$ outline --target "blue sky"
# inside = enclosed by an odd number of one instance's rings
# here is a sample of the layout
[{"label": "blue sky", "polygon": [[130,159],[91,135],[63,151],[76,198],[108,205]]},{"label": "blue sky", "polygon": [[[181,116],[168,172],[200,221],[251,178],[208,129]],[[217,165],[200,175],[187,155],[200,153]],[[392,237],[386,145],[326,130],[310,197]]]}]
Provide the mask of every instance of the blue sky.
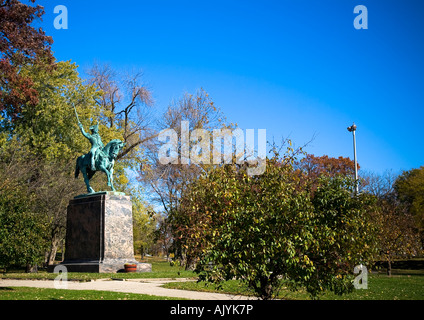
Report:
[{"label": "blue sky", "polygon": [[[316,136],[305,151],[317,155],[353,157],[352,136],[346,129],[354,121],[357,125],[357,154],[361,169],[377,172],[407,170],[424,165],[423,119],[424,115],[424,1],[308,0],[250,1],[246,0],[208,1],[126,1],[38,0],[46,12],[41,25],[54,40],[53,49],[58,60],[71,60],[79,65],[81,74],[94,63],[107,63],[119,70],[135,69],[144,71],[144,80],[152,91],[158,109],[164,109],[172,99],[177,99],[187,92],[193,93],[202,86],[222,110],[230,122],[237,123],[242,129],[267,129],[267,140],[290,137],[298,147]],[[55,15],[52,11],[56,5],[65,5],[68,10],[68,30],[56,30],[53,25]],[[368,30],[355,30],[353,23],[356,16],[353,11],[356,5],[365,5],[368,10]]]}]

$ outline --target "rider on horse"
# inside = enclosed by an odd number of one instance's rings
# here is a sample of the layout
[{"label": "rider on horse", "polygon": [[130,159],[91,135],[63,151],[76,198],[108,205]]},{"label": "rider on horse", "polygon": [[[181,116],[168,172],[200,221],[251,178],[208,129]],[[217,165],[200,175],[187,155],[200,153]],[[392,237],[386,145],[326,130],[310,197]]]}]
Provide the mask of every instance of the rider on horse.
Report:
[{"label": "rider on horse", "polygon": [[91,167],[89,168],[93,171],[96,171],[95,162],[97,158],[99,152],[104,146],[100,136],[98,132],[98,125],[94,125],[90,126],[91,134],[85,132],[83,128],[83,125],[79,122],[78,124],[82,133],[90,142],[91,143],[90,158]]}]

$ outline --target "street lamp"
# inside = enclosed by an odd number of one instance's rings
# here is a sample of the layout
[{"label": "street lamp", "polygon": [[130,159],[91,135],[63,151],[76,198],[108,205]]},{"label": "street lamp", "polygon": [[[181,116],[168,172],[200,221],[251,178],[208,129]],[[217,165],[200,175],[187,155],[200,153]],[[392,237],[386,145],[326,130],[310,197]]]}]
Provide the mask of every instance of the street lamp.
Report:
[{"label": "street lamp", "polygon": [[354,122],[353,125],[347,128],[348,131],[353,133],[353,140],[354,154],[355,178],[355,188],[357,194],[359,192],[358,185],[358,176],[357,167],[356,148],[356,138],[355,134],[357,126],[356,126]]}]

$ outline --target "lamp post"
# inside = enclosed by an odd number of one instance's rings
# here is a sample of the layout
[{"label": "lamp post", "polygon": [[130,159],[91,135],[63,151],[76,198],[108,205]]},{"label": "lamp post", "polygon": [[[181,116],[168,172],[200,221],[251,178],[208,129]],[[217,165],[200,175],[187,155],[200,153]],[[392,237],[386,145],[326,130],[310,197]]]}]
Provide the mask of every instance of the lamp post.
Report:
[{"label": "lamp post", "polygon": [[358,185],[358,177],[357,166],[356,147],[356,138],[355,134],[357,126],[356,126],[354,122],[353,125],[347,128],[348,131],[353,133],[353,141],[354,153],[355,179],[355,188],[357,194],[359,192]]}]

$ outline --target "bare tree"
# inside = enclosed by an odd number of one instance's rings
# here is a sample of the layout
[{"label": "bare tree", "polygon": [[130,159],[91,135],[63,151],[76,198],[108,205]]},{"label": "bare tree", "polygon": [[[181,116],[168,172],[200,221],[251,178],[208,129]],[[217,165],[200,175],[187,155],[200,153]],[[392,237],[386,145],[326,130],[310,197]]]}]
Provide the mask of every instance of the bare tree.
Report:
[{"label": "bare tree", "polygon": [[154,103],[151,92],[142,81],[143,75],[142,71],[119,73],[114,70],[108,65],[101,65],[95,64],[91,69],[87,71],[89,77],[89,83],[94,84],[100,89],[101,95],[96,99],[96,103],[100,105],[105,112],[102,116],[104,117],[111,128],[115,126],[123,130],[123,138],[126,145],[122,153],[118,154],[118,160],[125,157],[128,158],[129,154],[140,146],[145,142],[155,137],[154,131],[152,129],[152,107]]},{"label": "bare tree", "polygon": [[381,198],[389,195],[393,195],[394,191],[394,184],[398,176],[399,175],[390,170],[386,170],[383,174],[378,174],[374,172],[361,172],[360,177],[361,182],[360,187],[360,191],[364,191],[368,192],[377,197]]},{"label": "bare tree", "polygon": [[419,235],[415,226],[413,216],[409,213],[405,204],[400,201],[394,187],[396,181],[399,176],[390,171],[386,171],[381,175],[373,173],[363,173],[361,178],[363,182],[361,192],[368,192],[374,195],[377,199],[378,209],[375,213],[374,218],[375,222],[379,227],[377,234],[377,238],[379,243],[381,258],[387,261],[387,274],[391,276],[391,266],[394,259],[401,258],[407,258],[421,254],[422,249],[420,246]]},{"label": "bare tree", "polygon": [[[179,199],[189,182],[199,175],[209,164],[180,163],[176,164],[162,164],[159,160],[159,149],[162,143],[157,139],[153,139],[145,145],[146,162],[140,167],[138,180],[144,184],[155,195],[150,199],[160,204],[168,215],[172,210],[177,208]],[[173,129],[181,138],[181,125],[182,121],[189,121],[189,130],[201,128],[212,131],[212,129],[222,127],[225,119],[222,113],[215,105],[207,93],[201,88],[195,96],[187,93],[179,100],[170,104],[170,105],[157,123],[158,132],[163,129]],[[182,139],[179,139],[178,146],[178,154],[181,155],[181,149],[185,147],[190,149],[191,145],[187,146],[183,145]]]}]

